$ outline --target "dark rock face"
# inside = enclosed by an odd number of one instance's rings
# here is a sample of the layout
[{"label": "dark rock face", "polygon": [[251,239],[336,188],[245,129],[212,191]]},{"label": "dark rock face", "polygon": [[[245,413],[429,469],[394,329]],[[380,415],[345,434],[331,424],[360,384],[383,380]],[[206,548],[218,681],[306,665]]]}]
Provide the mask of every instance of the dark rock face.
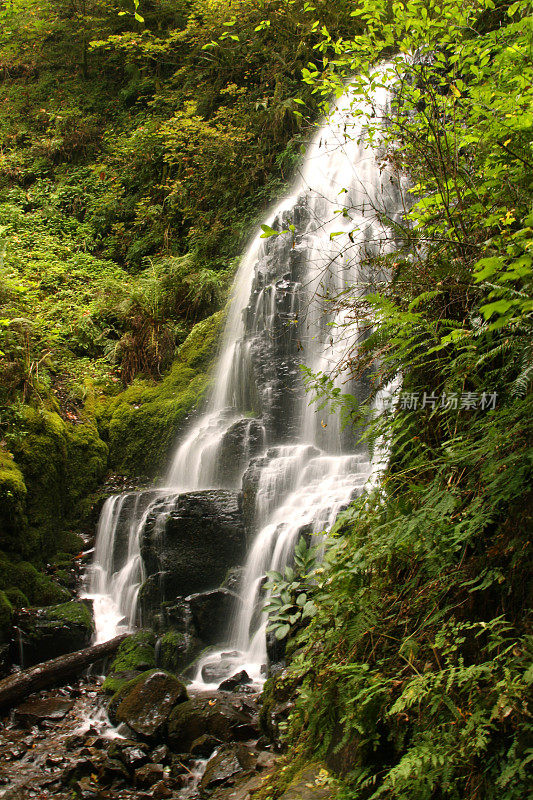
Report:
[{"label": "dark rock face", "polygon": [[210,589],[221,584],[229,568],[243,561],[246,549],[246,529],[242,512],[240,493],[228,490],[206,490],[187,493],[155,503],[147,517],[141,540],[141,552],[149,579],[141,590],[140,597],[143,619],[150,621],[159,611],[161,603]]},{"label": "dark rock face", "polygon": [[20,650],[22,654],[23,667],[25,668],[61,655],[80,650],[90,645],[94,630],[91,604],[83,601],[74,601],[40,609],[32,609],[19,612],[16,623],[21,635],[11,650],[14,663],[20,663]]},{"label": "dark rock face", "polygon": [[239,594],[242,585],[242,581],[245,569],[242,567],[235,567],[230,569],[227,574],[221,588],[229,589],[231,591]]},{"label": "dark rock face", "polygon": [[281,640],[277,639],[272,631],[268,631],[266,637],[266,644],[267,654],[270,664],[273,665],[279,664],[284,665],[284,661],[287,642],[287,637]]},{"label": "dark rock face", "polygon": [[187,598],[190,607],[193,626],[199,638],[208,645],[216,645],[225,641],[231,621],[234,617],[242,601],[239,596],[227,589],[217,589],[212,591],[195,594]]},{"label": "dark rock face", "polygon": [[201,758],[208,758],[219,745],[222,744],[221,740],[213,736],[207,734],[203,734],[191,744],[190,749],[191,755]]},{"label": "dark rock face", "polygon": [[114,711],[114,719],[118,722],[126,723],[131,730],[143,737],[157,741],[163,734],[167,720],[174,706],[187,700],[187,693],[183,684],[174,676],[161,670],[150,672],[136,680],[129,690],[125,686],[121,693],[121,699]]},{"label": "dark rock face", "polygon": [[224,434],[219,450],[216,477],[216,484],[230,488],[238,485],[248,461],[255,456],[263,449],[265,441],[265,431],[261,422],[256,419],[243,418],[235,422]]}]

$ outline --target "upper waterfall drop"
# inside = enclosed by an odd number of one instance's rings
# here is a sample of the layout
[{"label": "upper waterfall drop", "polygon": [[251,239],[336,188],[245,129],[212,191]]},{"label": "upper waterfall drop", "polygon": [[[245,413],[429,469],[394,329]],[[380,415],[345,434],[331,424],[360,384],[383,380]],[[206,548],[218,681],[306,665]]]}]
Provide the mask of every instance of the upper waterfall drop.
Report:
[{"label": "upper waterfall drop", "polygon": [[[320,533],[331,526],[339,512],[363,489],[372,467],[364,450],[356,447],[353,432],[343,431],[337,413],[317,412],[306,393],[301,368],[303,364],[313,373],[336,374],[351,354],[360,333],[354,320],[348,319],[343,305],[332,301],[342,293],[353,298],[367,293],[377,279],[365,266],[369,258],[392,246],[391,232],[385,220],[398,218],[403,211],[400,183],[390,166],[380,161],[378,136],[371,145],[364,133],[369,118],[386,117],[391,94],[383,88],[375,90],[372,102],[354,104],[349,91],[341,98],[328,121],[316,132],[290,193],[269,216],[268,226],[282,234],[262,239],[258,231],[242,259],[234,283],[212,391],[205,413],[193,424],[177,448],[164,487],[160,487],[129,525],[128,569],[123,565],[117,578],[112,555],[121,523],[113,509],[105,509],[100,526],[93,576],[92,594],[111,595],[116,612],[130,625],[136,621],[135,601],[143,575],[139,541],[147,516],[157,517],[154,530],[163,530],[182,493],[215,488],[243,490],[252,511],[253,538],[242,577],[240,609],[226,645],[240,653],[227,663],[228,670],[243,665],[257,681],[266,658],[265,619],[255,612],[264,574],[270,569],[282,569],[290,560],[298,535]],[[337,376],[335,385],[363,399],[370,387],[362,380],[342,384]],[[209,656],[199,663],[199,680]],[[124,586],[123,575],[135,585]]]}]

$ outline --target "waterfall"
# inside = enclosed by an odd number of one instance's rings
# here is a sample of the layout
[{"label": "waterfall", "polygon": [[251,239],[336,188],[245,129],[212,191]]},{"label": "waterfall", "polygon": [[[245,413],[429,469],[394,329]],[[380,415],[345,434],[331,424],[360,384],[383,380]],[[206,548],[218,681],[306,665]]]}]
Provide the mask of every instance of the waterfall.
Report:
[{"label": "waterfall", "polygon": [[[263,238],[256,233],[242,260],[236,276],[212,391],[205,413],[192,426],[176,450],[164,487],[156,491],[158,502],[194,490],[224,487],[244,490],[254,505],[254,536],[243,572],[240,615],[234,620],[229,668],[244,666],[257,681],[266,660],[265,619],[256,611],[263,578],[268,569],[282,570],[289,561],[299,535],[319,534],[330,527],[341,510],[363,490],[372,468],[363,447],[355,448],[355,432],[343,430],[337,413],[317,410],[304,386],[300,366],[305,365],[315,374],[334,375],[334,387],[364,399],[368,394],[368,380],[345,380],[343,370],[362,332],[346,310],[350,303],[335,301],[341,295],[345,301],[367,293],[376,281],[386,277],[368,272],[368,258],[391,248],[392,235],[384,220],[399,218],[402,212],[401,184],[391,166],[381,161],[379,142],[370,144],[364,130],[370,118],[386,118],[390,100],[389,91],[375,89],[371,103],[353,103],[348,91],[312,140],[290,195],[270,214],[267,225],[281,234]],[[99,598],[101,614],[108,617],[100,635],[109,635],[119,624],[132,627],[136,621],[136,596],[143,578],[138,536],[155,493],[143,492],[135,501],[130,493],[107,501],[100,521],[90,592]],[[230,440],[239,444],[239,454],[228,471],[225,455]],[[127,533],[127,556],[117,563],[116,544]],[[199,665],[199,678],[208,656]]]}]

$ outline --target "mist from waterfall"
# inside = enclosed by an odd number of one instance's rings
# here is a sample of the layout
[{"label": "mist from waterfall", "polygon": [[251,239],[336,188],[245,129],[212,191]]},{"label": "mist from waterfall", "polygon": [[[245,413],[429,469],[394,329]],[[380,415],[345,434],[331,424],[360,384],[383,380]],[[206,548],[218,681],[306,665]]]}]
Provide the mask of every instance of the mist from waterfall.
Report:
[{"label": "mist from waterfall", "polygon": [[[311,142],[290,195],[265,220],[273,230],[287,232],[266,238],[255,235],[241,261],[235,280],[212,391],[205,413],[190,428],[176,450],[164,487],[157,489],[158,500],[194,490],[224,487],[244,490],[254,503],[253,538],[242,576],[240,609],[226,648],[234,651],[229,668],[246,668],[253,680],[260,680],[266,657],[266,619],[257,610],[264,574],[271,569],[281,570],[290,562],[298,536],[322,533],[332,525],[338,513],[363,491],[372,467],[352,430],[343,430],[337,413],[318,411],[303,383],[301,364],[315,374],[333,375],[334,386],[364,400],[370,389],[366,380],[347,380],[343,370],[362,332],[346,310],[349,299],[364,295],[385,276],[370,273],[367,260],[393,247],[391,230],[383,220],[399,218],[403,212],[401,183],[390,165],[381,160],[379,142],[369,143],[364,131],[369,119],[386,119],[391,93],[376,88],[371,103],[354,102],[348,91]],[[89,593],[96,598],[106,622],[98,625],[101,636],[110,636],[120,627],[132,627],[137,621],[136,597],[143,578],[138,535],[153,496],[145,492],[136,506],[130,495],[109,499],[102,511]],[[119,565],[112,555],[121,529],[128,528],[127,558]],[[224,454],[229,438],[239,443],[239,459],[229,471]],[[197,679],[201,680],[202,666],[215,656],[206,656],[199,665]]]}]

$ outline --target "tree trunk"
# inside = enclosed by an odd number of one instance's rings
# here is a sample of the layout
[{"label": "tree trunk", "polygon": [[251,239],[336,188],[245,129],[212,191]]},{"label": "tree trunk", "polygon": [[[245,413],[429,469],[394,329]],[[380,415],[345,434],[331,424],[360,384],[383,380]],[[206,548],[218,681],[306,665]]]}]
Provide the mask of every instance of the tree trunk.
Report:
[{"label": "tree trunk", "polygon": [[91,646],[82,650],[55,658],[32,667],[10,676],[0,681],[0,708],[12,706],[34,692],[60,683],[65,679],[78,674],[87,666],[113,653],[129,634],[122,634],[109,641]]}]

